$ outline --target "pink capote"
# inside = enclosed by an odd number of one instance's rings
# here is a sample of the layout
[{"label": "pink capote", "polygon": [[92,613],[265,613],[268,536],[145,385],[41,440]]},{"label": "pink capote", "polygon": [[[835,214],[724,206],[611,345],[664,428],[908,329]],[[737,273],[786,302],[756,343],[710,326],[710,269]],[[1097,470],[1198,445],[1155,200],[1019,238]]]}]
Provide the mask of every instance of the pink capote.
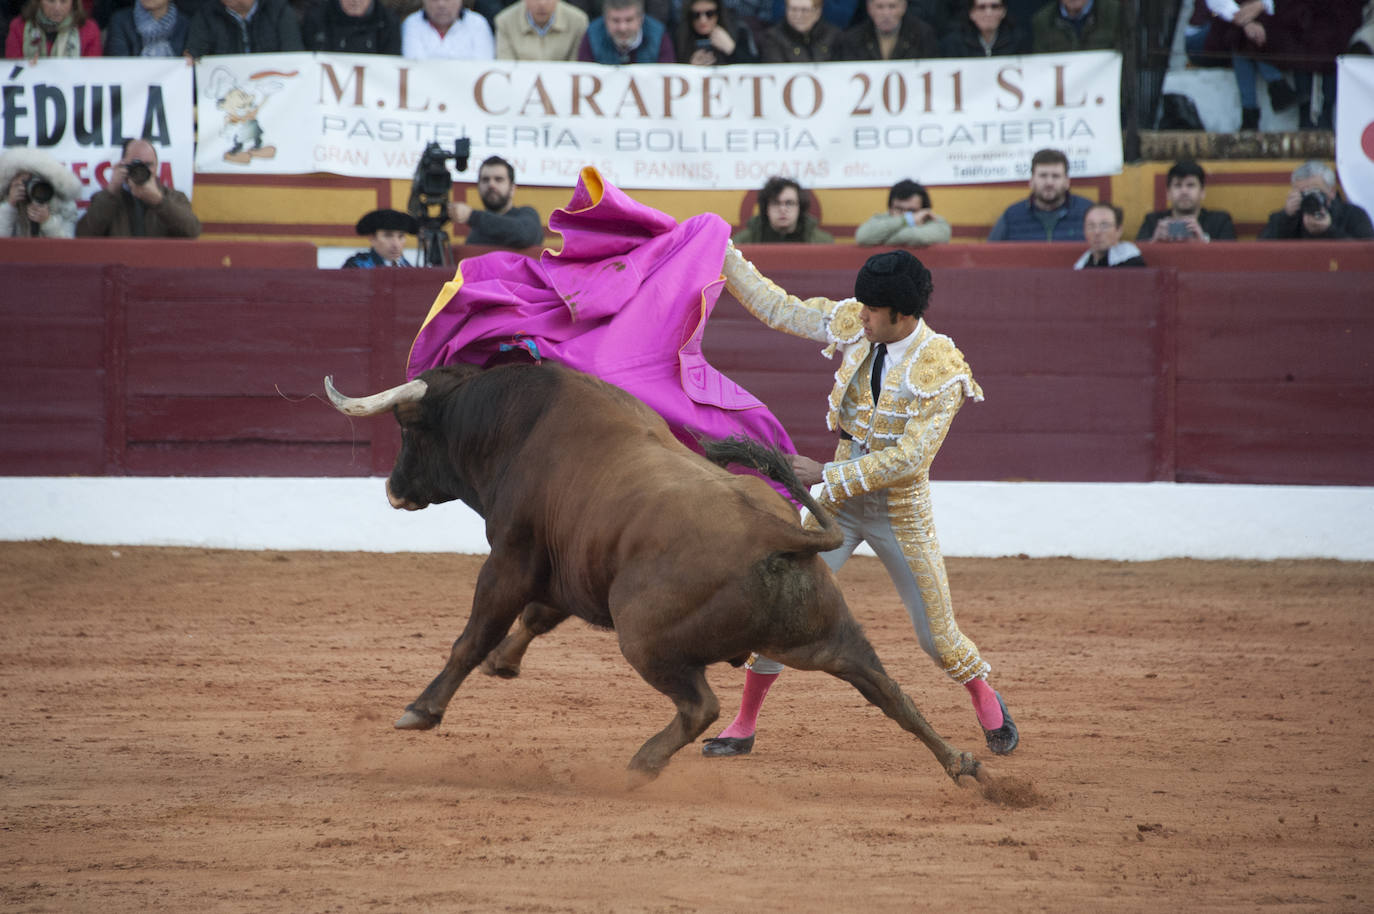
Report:
[{"label": "pink capote", "polygon": [[715,214],[702,214],[679,224],[665,214],[634,201],[589,167],[583,169],[569,205],[552,213],[548,225],[564,237],[561,254],[545,250],[537,261],[514,252],[494,252],[461,261],[453,280],[445,284],[413,344],[407,368],[408,380],[431,368],[454,363],[492,364],[509,360],[514,353],[555,361],[597,376],[633,394],[658,412],[681,441],[695,448],[692,431],[715,439],[741,433],[794,454],[796,449],[782,425],[760,401],[706,362],[700,346],[705,326],[723,286],[721,271],[730,227]]}]

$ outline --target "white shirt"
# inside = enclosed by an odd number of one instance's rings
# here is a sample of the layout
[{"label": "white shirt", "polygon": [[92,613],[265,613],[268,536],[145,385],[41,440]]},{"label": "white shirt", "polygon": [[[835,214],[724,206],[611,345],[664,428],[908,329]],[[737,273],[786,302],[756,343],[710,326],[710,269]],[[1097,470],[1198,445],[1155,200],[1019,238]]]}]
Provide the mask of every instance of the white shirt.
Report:
[{"label": "white shirt", "polygon": [[[1206,0],[1206,4],[1211,12],[1226,21],[1231,23],[1239,11],[1240,4],[1235,0]],[[1274,5],[1273,0],[1263,0],[1263,7],[1268,15],[1274,15]]]},{"label": "white shirt", "polygon": [[406,17],[402,24],[402,53],[405,58],[423,59],[492,60],[496,54],[492,30],[484,16],[466,9],[462,10],[459,17],[442,37],[425,17],[422,8]]}]

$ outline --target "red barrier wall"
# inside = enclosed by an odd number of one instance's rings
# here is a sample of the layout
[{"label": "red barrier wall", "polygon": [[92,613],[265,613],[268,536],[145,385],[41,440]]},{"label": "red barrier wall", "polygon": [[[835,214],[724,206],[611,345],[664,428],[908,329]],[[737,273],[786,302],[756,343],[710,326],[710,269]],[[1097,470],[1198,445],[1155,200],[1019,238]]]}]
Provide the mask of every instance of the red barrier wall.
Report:
[{"label": "red barrier wall", "polygon": [[[1226,263],[1338,260],[1338,271],[1152,269],[1075,272],[1057,267],[936,266],[930,324],[954,337],[969,358],[988,400],[965,406],[933,469],[936,479],[1159,480],[1345,484],[1374,484],[1374,319],[1369,306],[1374,270],[1350,271],[1353,247],[1228,244]],[[347,394],[369,393],[400,382],[409,343],[449,270],[332,271],[272,269],[205,270],[72,264],[65,267],[1,264],[0,384],[14,394],[0,403],[0,473],[8,475],[361,475],[386,473],[399,443],[394,422],[348,419],[323,402],[321,380],[328,373]],[[823,427],[823,402],[835,365],[819,356],[819,345],[767,331],[726,296],[712,318],[704,344],[708,359],[770,404],[808,455],[828,457],[835,439]],[[801,295],[847,296],[862,249],[838,247],[746,251],[783,286]],[[1064,246],[989,245],[975,249],[1000,261],[1033,253],[1056,263]],[[972,245],[921,252],[929,262]]]}]

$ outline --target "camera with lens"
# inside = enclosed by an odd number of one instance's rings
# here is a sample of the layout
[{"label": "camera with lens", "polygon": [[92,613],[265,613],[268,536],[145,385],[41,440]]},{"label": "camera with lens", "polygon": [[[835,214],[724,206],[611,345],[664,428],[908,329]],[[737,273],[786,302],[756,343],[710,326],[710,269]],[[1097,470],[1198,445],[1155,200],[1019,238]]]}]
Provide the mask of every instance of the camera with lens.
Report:
[{"label": "camera with lens", "polygon": [[129,162],[126,168],[129,179],[135,184],[141,185],[147,182],[151,176],[151,171],[149,166],[141,160],[136,159]]},{"label": "camera with lens", "polygon": [[1304,190],[1301,195],[1300,212],[1305,215],[1315,215],[1327,211],[1328,205],[1326,195],[1320,190]]},{"label": "camera with lens", "polygon": [[421,155],[414,174],[407,210],[417,220],[421,265],[448,265],[452,263],[451,248],[441,226],[447,221],[452,179],[448,163],[452,158],[459,173],[466,170],[470,153],[470,138],[465,137],[455,140],[452,153],[436,142],[428,143]]},{"label": "camera with lens", "polygon": [[33,176],[28,179],[24,185],[26,198],[30,202],[36,204],[47,204],[54,195],[54,187],[49,181],[41,177]]}]

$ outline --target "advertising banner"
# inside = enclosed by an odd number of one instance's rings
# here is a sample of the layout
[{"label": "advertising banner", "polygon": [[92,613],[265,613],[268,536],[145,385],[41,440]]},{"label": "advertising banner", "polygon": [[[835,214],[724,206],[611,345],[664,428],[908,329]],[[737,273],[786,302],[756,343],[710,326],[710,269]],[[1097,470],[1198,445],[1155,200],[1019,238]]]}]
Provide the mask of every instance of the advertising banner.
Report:
[{"label": "advertising banner", "polygon": [[522,184],[571,187],[583,165],[594,165],[617,186],[634,189],[754,189],[771,175],[787,175],[816,188],[885,186],[908,176],[933,185],[1025,180],[1033,151],[1049,146],[1066,152],[1074,177],[1116,174],[1122,167],[1119,103],[1120,57],[1115,51],[973,59],[711,67],[649,64],[615,67],[587,63],[491,61],[420,61],[376,55],[284,54],[204,58],[197,66],[199,141],[196,166],[201,173],[323,173],[408,179],[428,142],[451,149],[458,137],[471,139],[471,171],[489,154],[512,161]]},{"label": "advertising banner", "polygon": [[160,181],[192,196],[194,149],[193,70],[182,57],[171,59],[147,58],[41,58],[34,66],[25,61],[8,61],[0,85],[0,129],[4,148],[27,147],[43,150],[70,168],[83,183],[82,200],[87,200],[106,185],[111,164],[120,160],[122,146],[127,139],[146,138],[158,152]]},{"label": "advertising banner", "polygon": [[1370,212],[1374,212],[1374,58],[1363,56],[1343,56],[1338,59],[1338,83],[1341,90],[1337,97],[1336,124],[1336,161],[1340,182],[1346,198]]}]

